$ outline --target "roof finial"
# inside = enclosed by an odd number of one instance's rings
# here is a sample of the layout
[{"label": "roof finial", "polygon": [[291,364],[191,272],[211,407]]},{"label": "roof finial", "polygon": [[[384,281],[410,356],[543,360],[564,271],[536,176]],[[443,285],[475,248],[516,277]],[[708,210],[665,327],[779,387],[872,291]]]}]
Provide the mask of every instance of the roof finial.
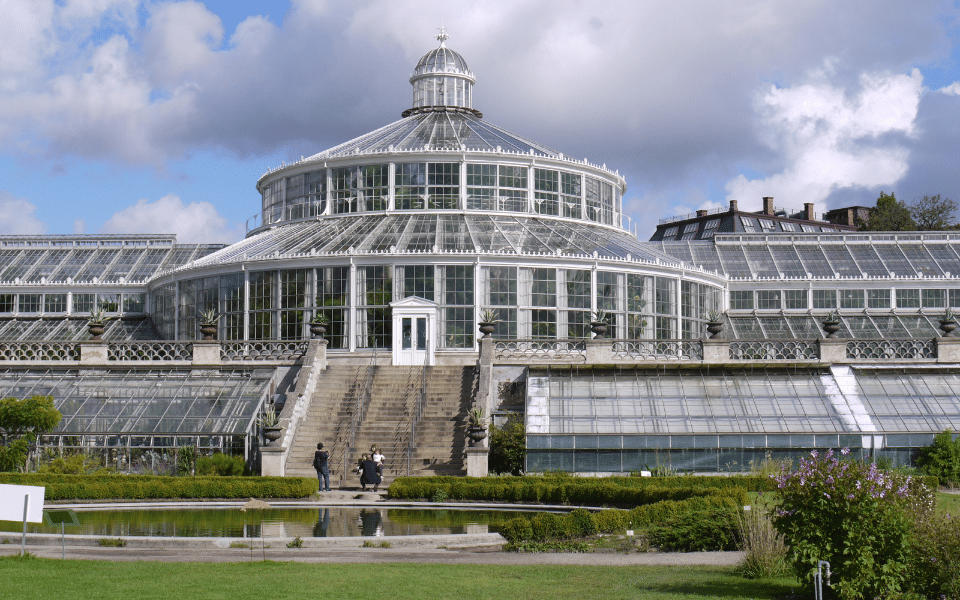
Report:
[{"label": "roof finial", "polygon": [[446,32],[446,28],[441,24],[441,28],[438,28],[439,34],[435,37],[441,42],[440,46],[445,48],[445,41],[451,37]]}]

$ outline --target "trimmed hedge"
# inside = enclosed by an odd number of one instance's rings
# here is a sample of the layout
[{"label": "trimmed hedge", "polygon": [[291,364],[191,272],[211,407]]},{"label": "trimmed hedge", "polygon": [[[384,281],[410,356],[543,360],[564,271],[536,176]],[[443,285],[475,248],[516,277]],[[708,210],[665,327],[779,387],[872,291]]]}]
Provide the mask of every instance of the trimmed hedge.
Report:
[{"label": "trimmed hedge", "polygon": [[[729,485],[719,487],[700,485],[694,481],[687,481],[688,486],[634,485],[636,478],[515,477],[468,478],[464,477],[402,477],[394,480],[389,489],[390,499],[431,499],[438,493],[452,500],[562,504],[632,507],[657,503],[667,500],[680,501],[696,497],[717,496],[729,497],[742,504],[747,504],[746,488]],[[703,478],[711,483],[714,478]],[[678,480],[696,479],[683,477]]]},{"label": "trimmed hedge", "polygon": [[45,498],[49,500],[130,499],[225,498],[304,498],[318,491],[318,481],[314,478],[286,477],[178,477],[143,475],[70,475],[27,473],[0,473],[0,483],[46,487]]}]

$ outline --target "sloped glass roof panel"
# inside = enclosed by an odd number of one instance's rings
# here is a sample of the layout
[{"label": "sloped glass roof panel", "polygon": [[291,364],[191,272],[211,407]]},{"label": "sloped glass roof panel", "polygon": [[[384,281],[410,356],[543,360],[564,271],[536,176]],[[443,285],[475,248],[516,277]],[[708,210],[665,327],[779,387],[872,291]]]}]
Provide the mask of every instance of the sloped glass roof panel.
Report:
[{"label": "sloped glass roof panel", "polygon": [[940,335],[938,330],[924,315],[899,315],[898,317],[902,324],[909,334],[908,337],[923,338],[931,338]]},{"label": "sloped glass roof panel", "polygon": [[682,241],[676,242],[649,242],[652,244],[656,244],[659,249],[667,254],[692,265],[694,262],[693,252],[689,242]]},{"label": "sloped glass roof panel", "polygon": [[940,265],[945,266],[945,271],[950,271],[952,275],[960,274],[949,270],[956,269],[960,261],[957,254],[951,246],[946,244],[926,244],[925,247],[932,257],[934,261]]},{"label": "sloped glass roof panel", "polygon": [[900,247],[908,260],[913,267],[914,272],[920,273],[927,277],[938,277],[943,275],[943,271],[938,265],[936,261],[930,254],[923,245],[915,244],[902,244]]},{"label": "sloped glass roof panel", "polygon": [[850,244],[847,248],[853,256],[863,273],[870,276],[881,277],[887,277],[889,272],[872,246],[861,244]]},{"label": "sloped glass roof panel", "polygon": [[718,247],[718,253],[725,272],[730,278],[752,278],[753,274],[749,264],[744,254],[742,247],[738,246],[724,245]]},{"label": "sloped glass roof panel", "polygon": [[44,250],[22,250],[11,261],[4,263],[0,263],[0,281],[7,282],[13,282],[18,279],[23,279],[43,256],[45,252]]},{"label": "sloped glass roof panel", "polygon": [[750,267],[750,269],[757,277],[768,278],[775,278],[779,277],[777,266],[766,246],[754,245],[745,245],[743,248],[744,255]]},{"label": "sloped glass roof panel", "polygon": [[888,315],[872,315],[871,317],[876,327],[879,337],[887,339],[907,338],[910,337],[910,333],[896,316]]},{"label": "sloped glass roof panel", "polygon": [[456,218],[446,215],[441,215],[439,222],[440,235],[438,236],[441,241],[441,250],[446,251],[468,251],[472,252],[474,248],[474,242],[471,236],[465,220]]},{"label": "sloped glass roof panel", "polygon": [[52,434],[63,433],[111,434],[116,433],[224,434],[244,435],[250,427],[270,382],[269,371],[221,371],[216,373],[174,369],[128,370],[115,368],[108,371],[84,369],[8,369],[0,370],[0,395],[22,397],[34,394],[53,395],[56,408],[64,415],[60,425]]},{"label": "sloped glass roof panel", "polygon": [[[90,339],[86,318],[17,318],[0,319],[0,342],[7,341],[81,341]],[[149,318],[121,319],[108,320],[103,338],[109,341],[157,340],[158,336]]]},{"label": "sloped glass roof panel", "polygon": [[873,339],[880,338],[881,336],[870,316],[862,315],[864,316],[844,316],[843,320],[854,339]]},{"label": "sloped glass roof panel", "polygon": [[890,272],[894,273],[900,276],[912,274],[914,271],[912,266],[898,247],[891,244],[877,244],[874,248]]},{"label": "sloped glass roof panel", "polygon": [[772,245],[768,247],[775,263],[778,271],[786,277],[806,277],[806,270],[801,263],[799,256],[793,246],[781,245]]},{"label": "sloped glass roof panel", "polygon": [[820,247],[816,245],[807,244],[798,245],[796,249],[806,271],[814,277],[822,278],[834,276],[834,271]]},{"label": "sloped glass roof panel", "polygon": [[70,253],[70,249],[52,249],[47,251],[34,268],[27,276],[27,281],[39,281],[49,279],[56,271],[66,256]]},{"label": "sloped glass roof panel", "polygon": [[844,246],[840,245],[829,244],[822,247],[824,254],[829,262],[834,272],[842,277],[860,277],[862,273],[853,258]]}]

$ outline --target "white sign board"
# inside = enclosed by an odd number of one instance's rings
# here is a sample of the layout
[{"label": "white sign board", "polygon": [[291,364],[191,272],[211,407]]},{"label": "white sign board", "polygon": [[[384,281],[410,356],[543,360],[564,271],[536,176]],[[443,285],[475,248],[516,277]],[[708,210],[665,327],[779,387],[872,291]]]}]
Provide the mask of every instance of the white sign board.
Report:
[{"label": "white sign board", "polygon": [[29,495],[29,504],[27,508],[27,521],[33,523],[42,523],[45,487],[0,484],[0,521],[10,521],[23,522],[24,516],[24,498]]}]

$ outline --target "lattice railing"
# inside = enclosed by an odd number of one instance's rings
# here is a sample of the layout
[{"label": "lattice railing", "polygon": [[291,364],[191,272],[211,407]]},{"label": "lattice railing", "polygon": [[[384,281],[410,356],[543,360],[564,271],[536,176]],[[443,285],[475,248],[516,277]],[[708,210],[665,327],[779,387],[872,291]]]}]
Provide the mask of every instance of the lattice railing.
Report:
[{"label": "lattice railing", "polygon": [[495,345],[495,353],[496,359],[501,360],[519,359],[524,360],[534,358],[562,362],[586,362],[586,343],[582,340],[496,340]]},{"label": "lattice railing", "polygon": [[22,342],[0,342],[0,361],[68,361],[79,360],[79,344],[75,342],[53,342],[26,341]]},{"label": "lattice railing", "polygon": [[739,340],[729,342],[730,360],[757,361],[755,360],[793,360],[814,361],[819,360],[819,346],[817,340]]},{"label": "lattice railing", "polygon": [[702,344],[700,340],[618,340],[613,342],[613,355],[616,360],[702,360],[703,356]]},{"label": "lattice railing", "polygon": [[850,359],[931,359],[937,357],[936,342],[931,339],[897,339],[883,340],[877,339],[875,340],[848,340],[846,346],[846,356]]},{"label": "lattice railing", "polygon": [[235,361],[292,361],[303,357],[307,350],[309,341],[282,341],[278,342],[268,341],[249,341],[247,342],[220,342],[222,360]]},{"label": "lattice railing", "polygon": [[192,344],[188,342],[111,342],[107,344],[107,361],[191,361],[193,356]]}]

